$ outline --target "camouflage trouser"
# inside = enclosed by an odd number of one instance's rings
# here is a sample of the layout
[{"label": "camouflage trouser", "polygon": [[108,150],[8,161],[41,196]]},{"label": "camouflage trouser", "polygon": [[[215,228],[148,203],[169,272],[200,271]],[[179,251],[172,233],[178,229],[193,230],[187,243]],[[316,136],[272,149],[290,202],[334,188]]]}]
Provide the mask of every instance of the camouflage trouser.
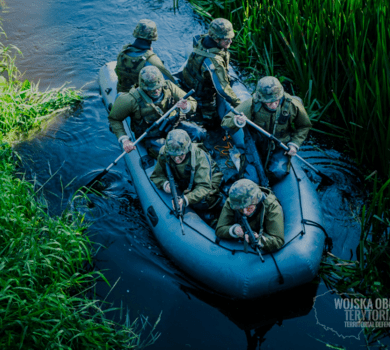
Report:
[{"label": "camouflage trouser", "polygon": [[283,240],[279,237],[273,236],[266,233],[262,234],[265,238],[265,240],[261,239],[260,243],[264,243],[264,245],[262,249],[265,251],[269,251],[271,252],[281,248],[283,245]]}]

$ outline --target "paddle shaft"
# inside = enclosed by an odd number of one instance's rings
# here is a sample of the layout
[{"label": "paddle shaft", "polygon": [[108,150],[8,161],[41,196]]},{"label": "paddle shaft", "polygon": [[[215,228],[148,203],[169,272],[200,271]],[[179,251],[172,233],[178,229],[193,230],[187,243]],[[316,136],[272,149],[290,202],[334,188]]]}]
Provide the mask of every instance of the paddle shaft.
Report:
[{"label": "paddle shaft", "polygon": [[[276,143],[282,148],[287,151],[291,150],[288,146],[283,143],[273,135],[269,133],[253,122],[246,118],[245,121],[254,128],[270,139]],[[328,176],[324,174],[319,170],[317,169],[312,165],[300,156],[297,153],[295,156],[309,167],[315,172],[319,175],[327,178],[331,180]],[[231,106],[231,110],[234,114],[239,115],[241,114],[232,107]]]},{"label": "paddle shaft", "polygon": [[[166,117],[170,115],[171,112],[177,108],[177,103],[171,108],[162,116],[147,129],[133,144],[134,146],[138,144],[150,131],[161,123]],[[116,165],[119,160],[128,152],[125,151],[101,173],[94,178],[94,179],[89,182],[86,187],[88,187],[92,184],[98,180],[100,180],[104,175],[108,173],[111,168]],[[182,98],[182,101],[186,99],[194,93],[195,91],[196,90],[192,89]]]}]

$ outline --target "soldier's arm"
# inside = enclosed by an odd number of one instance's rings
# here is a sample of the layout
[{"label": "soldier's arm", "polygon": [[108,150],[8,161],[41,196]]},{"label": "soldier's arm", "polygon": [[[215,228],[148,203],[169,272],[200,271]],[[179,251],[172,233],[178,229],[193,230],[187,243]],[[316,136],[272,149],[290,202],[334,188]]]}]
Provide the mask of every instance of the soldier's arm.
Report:
[{"label": "soldier's arm", "polygon": [[[234,119],[235,115],[233,112],[229,112],[222,120],[221,124],[222,128],[226,129],[230,131],[234,134],[235,132],[239,130],[239,127],[235,124]],[[237,108],[235,108],[237,112],[242,113],[250,120],[252,120],[251,110],[252,102],[252,98],[246,100],[240,104]]]},{"label": "soldier's arm", "polygon": [[223,208],[220,216],[217,223],[216,230],[216,235],[221,238],[227,239],[231,239],[236,238],[234,233],[234,229],[237,225],[235,222],[235,218],[234,211],[231,209],[229,200],[227,200]]},{"label": "soldier's arm", "polygon": [[[168,81],[167,84],[169,84],[173,92],[173,96],[176,102],[177,102],[183,98],[187,93],[176,85]],[[190,110],[186,113],[194,113],[196,110],[197,104],[196,100],[192,97],[191,96],[186,99],[189,104],[190,108]]]},{"label": "soldier's arm", "polygon": [[150,178],[156,186],[157,188],[162,189],[163,189],[165,185],[168,181],[168,179],[165,173],[165,168],[166,164],[162,156],[161,156],[164,146],[163,146],[158,157],[156,165]]},{"label": "soldier's arm", "polygon": [[120,142],[123,137],[127,136],[122,122],[129,116],[131,117],[136,110],[137,104],[135,100],[131,95],[127,94],[122,94],[116,99],[108,117],[109,122],[114,133],[117,137]]},{"label": "soldier's arm", "polygon": [[211,183],[210,172],[210,167],[205,155],[198,153],[199,156],[196,157],[196,163],[195,170],[193,187],[191,191],[185,195],[187,202],[188,200],[188,205],[196,204],[206,197],[209,193],[213,191]]},{"label": "soldier's arm", "polygon": [[311,122],[305,109],[303,105],[299,102],[294,102],[291,106],[295,115],[293,120],[295,129],[291,135],[291,140],[288,142],[298,146],[298,149],[306,138],[312,126]]},{"label": "soldier's arm", "polygon": [[278,249],[282,247],[284,243],[284,222],[283,211],[281,206],[277,200],[275,199],[268,207],[264,220],[264,231],[265,240],[260,241],[264,244],[263,249],[267,251],[272,251]]},{"label": "soldier's arm", "polygon": [[230,79],[228,75],[228,67],[225,67],[225,64],[219,60],[214,58],[215,59],[211,59],[212,63],[214,64],[215,68],[216,75],[225,93],[232,99],[232,103],[233,107],[234,107],[238,106],[241,102],[241,101],[237,96],[230,85]]},{"label": "soldier's arm", "polygon": [[149,57],[148,62],[153,65],[157,67],[163,74],[165,79],[169,79],[171,82],[175,83],[175,79],[174,78],[170,72],[164,65],[160,58],[159,58],[156,54]]}]

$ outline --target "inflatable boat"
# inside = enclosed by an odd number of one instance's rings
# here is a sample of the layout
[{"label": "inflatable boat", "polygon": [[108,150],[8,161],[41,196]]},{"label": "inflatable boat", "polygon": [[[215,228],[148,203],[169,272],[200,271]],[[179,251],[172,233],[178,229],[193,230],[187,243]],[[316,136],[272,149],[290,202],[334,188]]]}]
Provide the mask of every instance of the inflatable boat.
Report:
[{"label": "inflatable boat", "polygon": [[[146,217],[155,237],[170,260],[182,271],[193,279],[211,290],[230,298],[241,299],[250,299],[292,288],[310,281],[317,275],[324,247],[325,235],[322,229],[322,213],[317,193],[298,160],[293,157],[291,170],[289,175],[272,187],[283,208],[285,220],[285,244],[281,249],[273,253],[263,253],[264,263],[260,260],[258,254],[250,248],[245,252],[243,242],[236,241],[218,240],[213,229],[190,208],[186,208],[183,220],[184,234],[183,236],[180,222],[172,210],[171,195],[159,190],[150,179],[156,161],[148,155],[142,144],[138,144],[136,150],[124,156],[134,186]],[[109,112],[117,96],[117,77],[114,69],[117,62],[111,62],[104,65],[99,72],[99,83],[103,102]],[[251,96],[238,79],[233,79],[232,87],[243,101]],[[128,117],[123,123],[128,136],[134,141],[130,126],[131,121]]]}]

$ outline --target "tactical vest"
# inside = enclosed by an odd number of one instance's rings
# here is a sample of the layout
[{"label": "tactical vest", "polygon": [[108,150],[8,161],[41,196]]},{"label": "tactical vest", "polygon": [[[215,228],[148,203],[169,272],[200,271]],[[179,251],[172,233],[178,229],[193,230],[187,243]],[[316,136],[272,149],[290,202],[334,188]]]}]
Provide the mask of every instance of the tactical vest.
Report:
[{"label": "tactical vest", "polygon": [[145,65],[149,58],[156,54],[151,50],[140,49],[133,47],[130,43],[129,45],[124,46],[122,50],[118,55],[117,59],[117,63],[115,71],[118,77],[118,92],[125,92],[129,91],[134,84],[138,83],[139,77],[139,73]]},{"label": "tactical vest", "polygon": [[177,164],[169,156],[164,155],[163,153],[162,158],[164,162],[168,162],[170,166],[176,182],[177,182],[179,189],[183,191],[183,193],[187,193],[191,191],[193,187],[194,183],[194,179],[196,163],[196,158],[195,154],[197,149],[204,155],[209,165],[210,172],[209,174],[211,183],[210,184],[212,188],[212,176],[220,171],[217,164],[211,157],[207,150],[203,144],[192,143],[192,149],[189,156],[184,162],[184,170],[183,174],[180,174],[177,168]]},{"label": "tactical vest", "polygon": [[[128,93],[135,98],[139,107],[133,115],[131,119],[131,125],[136,137],[138,137],[167,111],[175,104],[172,91],[170,87],[170,83],[167,83],[163,88],[163,97],[161,101],[157,103],[153,103],[152,99],[140,88],[133,87]],[[165,134],[157,128],[155,128],[150,131],[148,138],[158,138],[165,137]]]},{"label": "tactical vest", "polygon": [[[293,131],[292,126],[293,121],[291,117],[291,104],[293,104],[293,97],[285,93],[282,103],[278,107],[275,113],[272,113],[268,111],[263,107],[262,102],[260,102],[257,96],[253,96],[253,103],[251,109],[252,121],[284,143],[290,142],[290,136]],[[268,144],[268,139],[266,139]]]},{"label": "tactical vest", "polygon": [[183,76],[185,84],[190,88],[194,88],[196,96],[201,97],[205,97],[209,99],[213,96],[214,92],[214,87],[211,79],[205,79],[202,73],[202,66],[205,58],[211,58],[216,59],[217,57],[225,62],[227,68],[230,60],[230,53],[226,51],[216,48],[207,49],[203,47],[202,42],[205,35],[203,35],[194,48],[183,71]]}]

